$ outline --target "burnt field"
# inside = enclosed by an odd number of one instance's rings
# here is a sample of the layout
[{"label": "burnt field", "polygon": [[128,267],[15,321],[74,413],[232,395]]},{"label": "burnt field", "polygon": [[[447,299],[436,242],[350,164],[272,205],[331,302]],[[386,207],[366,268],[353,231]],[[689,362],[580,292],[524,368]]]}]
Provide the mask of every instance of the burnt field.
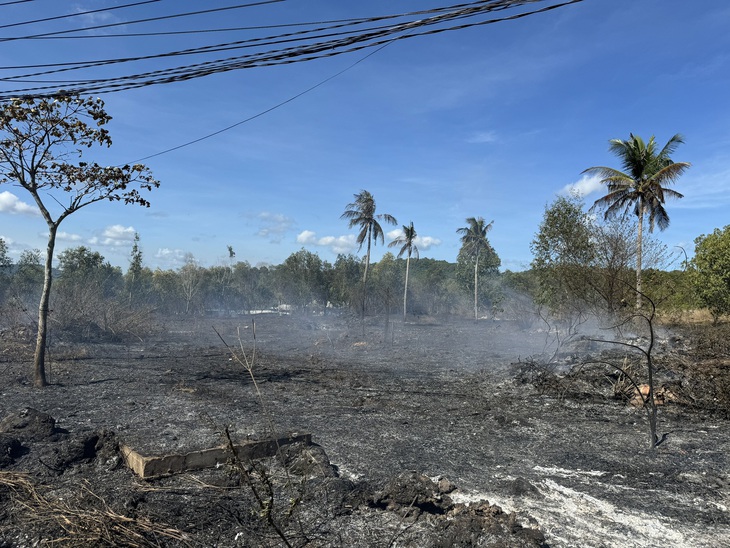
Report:
[{"label": "burnt field", "polygon": [[[659,383],[666,395],[659,410],[659,434],[668,434],[662,444],[650,451],[644,410],[632,406],[610,367],[588,365],[593,359],[626,364],[627,350],[584,340],[557,350],[550,335],[538,329],[522,330],[509,322],[448,319],[405,323],[370,318],[366,325],[337,316],[297,317],[266,315],[236,319],[190,319],[168,322],[144,340],[124,343],[53,343],[49,354],[51,386],[41,390],[31,387],[30,341],[23,329],[3,332],[0,396],[0,546],[305,546],[682,546],[713,547],[730,545],[730,508],[728,359],[723,334],[709,338],[694,332],[663,332],[655,352]],[[124,464],[129,447],[145,456],[183,455],[216,447],[229,451],[228,459],[209,469],[182,468],[142,479]],[[234,458],[233,446],[276,438],[284,440],[293,433],[311,435],[312,444],[283,442],[276,456]]]}]

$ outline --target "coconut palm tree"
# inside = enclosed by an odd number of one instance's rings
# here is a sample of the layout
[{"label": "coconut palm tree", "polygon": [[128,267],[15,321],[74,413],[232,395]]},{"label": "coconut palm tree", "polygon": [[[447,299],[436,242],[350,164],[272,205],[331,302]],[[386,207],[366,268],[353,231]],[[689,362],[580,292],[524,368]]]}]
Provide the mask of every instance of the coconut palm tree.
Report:
[{"label": "coconut palm tree", "polygon": [[648,214],[649,232],[653,232],[655,224],[662,231],[669,226],[669,217],[664,207],[666,198],[683,198],[682,194],[665,186],[675,182],[691,165],[686,162],[675,162],[669,157],[683,141],[682,135],[675,134],[660,151],[653,135],[646,144],[639,136],[631,134],[629,140],[614,139],[610,140],[609,151],[613,153],[620,159],[623,171],[608,167],[598,166],[587,169],[582,173],[601,177],[600,182],[607,186],[608,194],[596,200],[592,208],[605,208],[604,218],[609,219],[632,210],[638,218],[636,272],[637,309],[641,307],[642,297],[642,245],[644,216]]},{"label": "coconut palm tree", "polygon": [[367,247],[365,267],[363,275],[363,285],[362,316],[364,317],[367,278],[370,260],[371,242],[376,244],[379,238],[382,244],[384,240],[384,234],[379,221],[394,225],[398,222],[391,214],[375,214],[376,206],[374,198],[371,193],[363,189],[361,192],[354,195],[355,201],[347,205],[345,210],[341,217],[349,220],[348,228],[352,228],[356,226],[361,228],[356,240],[359,246],[358,250],[362,249],[363,244],[367,241]]},{"label": "coconut palm tree", "polygon": [[415,242],[417,235],[412,221],[409,226],[403,225],[403,233],[394,240],[389,243],[389,247],[395,247],[400,245],[401,247],[397,256],[399,259],[405,252],[407,255],[403,306],[403,321],[406,322],[407,312],[407,296],[409,276],[409,271],[410,261],[412,254],[417,260],[419,257],[419,252]]},{"label": "coconut palm tree", "polygon": [[493,225],[494,220],[486,225],[484,218],[480,217],[471,217],[466,219],[467,226],[457,229],[457,233],[461,234],[462,249],[470,255],[474,260],[474,306],[475,320],[478,320],[478,273],[480,256],[491,247],[486,235]]}]

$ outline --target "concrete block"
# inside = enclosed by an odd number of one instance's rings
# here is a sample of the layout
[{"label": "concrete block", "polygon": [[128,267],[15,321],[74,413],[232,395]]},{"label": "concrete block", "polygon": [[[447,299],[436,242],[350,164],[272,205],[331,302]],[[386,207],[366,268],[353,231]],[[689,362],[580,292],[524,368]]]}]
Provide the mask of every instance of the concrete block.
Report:
[{"label": "concrete block", "polygon": [[[126,463],[140,478],[148,478],[169,475],[207,468],[211,468],[224,463],[231,457],[229,447],[222,446],[180,454],[157,456],[144,456],[130,446],[122,444],[120,448]],[[311,434],[292,433],[286,436],[235,444],[234,448],[239,459],[243,461],[275,456],[279,448],[287,444],[300,443],[311,444]]]}]

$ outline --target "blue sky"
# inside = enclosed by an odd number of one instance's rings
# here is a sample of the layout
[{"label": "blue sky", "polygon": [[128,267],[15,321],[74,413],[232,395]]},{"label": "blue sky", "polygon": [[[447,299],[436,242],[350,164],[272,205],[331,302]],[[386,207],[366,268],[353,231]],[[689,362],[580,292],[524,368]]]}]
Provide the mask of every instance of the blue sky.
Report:
[{"label": "blue sky", "polygon": [[[374,194],[379,212],[393,214],[402,226],[414,222],[422,256],[455,261],[460,244],[456,231],[472,215],[495,221],[489,236],[506,269],[521,270],[530,266],[530,245],[548,203],[572,184],[585,190],[587,204],[602,195],[594,182],[580,176],[585,168],[597,165],[620,167],[608,150],[608,140],[636,134],[664,143],[677,132],[686,137],[673,159],[693,164],[675,187],[686,198],[666,204],[672,225],[657,237],[670,246],[682,245],[691,253],[694,238],[730,223],[730,4],[725,0],[585,0],[580,3],[514,21],[395,42],[353,66],[372,50],[304,63],[236,71],[183,82],[101,95],[113,120],[108,126],[115,144],[92,159],[111,165],[132,162],[209,134],[253,116],[295,96],[349,67],[345,72],[275,110],[197,144],[144,160],[162,185],[150,195],[151,209],[109,203],[93,205],[69,217],[62,225],[56,250],[85,244],[126,269],[134,233],[139,232],[146,266],[177,269],[189,252],[205,267],[226,262],[229,244],[240,261],[278,264],[303,247],[332,262],[338,253],[357,252],[355,233],[339,215],[362,188]],[[399,12],[449,4],[432,0],[348,2],[337,0],[290,0],[189,19],[120,27],[115,32],[303,22]],[[229,37],[186,35],[172,38],[29,40],[0,43],[0,67],[128,56],[226,41]],[[15,259],[24,249],[45,249],[45,224],[22,189],[0,184],[0,232]],[[0,8],[2,21],[19,22],[125,2],[38,0]],[[93,15],[93,21],[115,21],[201,9],[200,2],[163,0],[148,6]],[[79,26],[79,20],[0,29],[0,38]],[[234,5],[232,0],[209,0],[204,7]],[[388,238],[374,249],[375,261],[387,250]],[[0,92],[18,85],[0,81]],[[123,70],[106,68],[98,76]],[[0,78],[18,72],[2,69]]]}]

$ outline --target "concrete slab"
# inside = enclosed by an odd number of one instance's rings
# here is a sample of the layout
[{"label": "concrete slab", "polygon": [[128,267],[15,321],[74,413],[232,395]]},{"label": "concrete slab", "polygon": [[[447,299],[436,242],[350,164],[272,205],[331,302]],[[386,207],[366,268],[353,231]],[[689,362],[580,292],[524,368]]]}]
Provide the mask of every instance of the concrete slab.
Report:
[{"label": "concrete slab", "polygon": [[[214,467],[225,463],[231,456],[229,447],[224,445],[216,447],[184,453],[156,456],[144,455],[128,445],[122,444],[120,448],[126,463],[140,478],[148,478],[169,475]],[[281,437],[246,442],[234,445],[237,457],[244,461],[274,456],[280,447],[294,443],[300,443],[311,444],[311,434],[292,433]]]}]

